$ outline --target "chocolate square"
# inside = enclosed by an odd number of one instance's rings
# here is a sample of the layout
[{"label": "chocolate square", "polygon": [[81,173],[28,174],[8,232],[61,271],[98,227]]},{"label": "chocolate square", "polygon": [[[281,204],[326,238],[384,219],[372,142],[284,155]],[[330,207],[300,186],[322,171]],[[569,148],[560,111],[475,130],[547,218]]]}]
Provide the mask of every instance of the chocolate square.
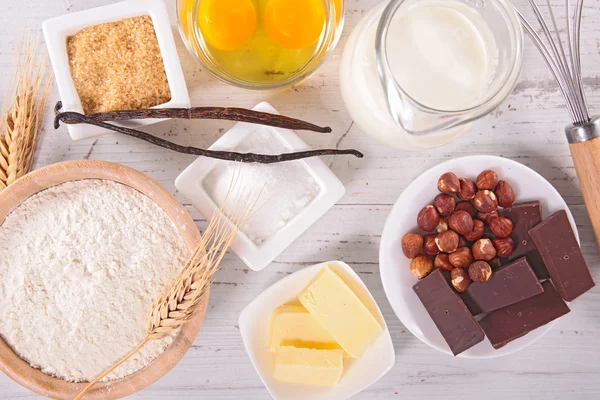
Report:
[{"label": "chocolate square", "polygon": [[466,292],[462,293],[461,296],[472,313],[476,315],[483,313],[491,312],[513,304],[542,293],[543,289],[536,276],[525,257],[523,257],[495,271],[489,281],[485,283],[474,282],[470,284]]},{"label": "chocolate square", "polygon": [[487,316],[480,320],[480,324],[486,335],[495,349],[501,348],[510,342],[521,337],[530,332],[570,312],[569,308],[565,303],[550,281],[542,282],[544,292],[538,295],[490,313]]},{"label": "chocolate square", "polygon": [[472,347],[484,339],[484,333],[465,304],[449,282],[449,277],[443,273],[440,269],[437,269],[413,286],[413,289],[425,307],[437,327],[448,344],[453,354],[457,355]]},{"label": "chocolate square", "polygon": [[565,301],[572,301],[595,286],[578,242],[570,223],[566,211],[561,210],[550,217],[529,231],[531,237],[547,268],[553,283],[560,294]]}]

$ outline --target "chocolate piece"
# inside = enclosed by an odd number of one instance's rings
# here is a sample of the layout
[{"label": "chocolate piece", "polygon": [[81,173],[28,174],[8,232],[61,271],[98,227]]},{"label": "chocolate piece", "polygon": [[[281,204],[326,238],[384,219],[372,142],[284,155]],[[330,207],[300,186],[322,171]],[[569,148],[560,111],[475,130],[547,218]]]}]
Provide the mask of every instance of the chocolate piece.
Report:
[{"label": "chocolate piece", "polygon": [[484,340],[484,333],[460,297],[450,285],[448,277],[439,269],[436,270],[413,286],[413,289],[425,307],[437,327],[448,344],[453,354],[457,355],[470,348],[480,342]]},{"label": "chocolate piece", "polygon": [[569,308],[564,302],[550,281],[542,282],[544,292],[538,295],[501,309],[490,313],[487,316],[480,320],[480,324],[491,343],[494,348],[498,349],[534,330],[570,312]]},{"label": "chocolate piece", "polygon": [[528,253],[536,249],[529,235],[529,230],[535,226],[542,222],[542,211],[540,201],[533,201],[524,203],[516,204],[503,210],[502,216],[511,220],[513,224],[513,231],[511,235],[515,245],[512,255],[510,256],[510,260],[514,260],[523,257]]},{"label": "chocolate piece", "polygon": [[551,278],[562,298],[566,301],[572,301],[596,285],[592,278],[570,223],[566,212],[562,209],[538,225],[529,232],[547,268]]},{"label": "chocolate piece", "polygon": [[515,245],[513,252],[509,258],[512,261],[527,255],[528,261],[539,279],[549,279],[549,274],[541,259],[529,234],[529,230],[542,222],[542,209],[540,201],[533,201],[513,205],[513,206],[503,210],[502,215],[513,222],[513,231],[511,235]]},{"label": "chocolate piece", "polygon": [[498,269],[492,276],[488,282],[482,283],[472,282],[467,291],[461,294],[461,296],[474,316],[483,313],[491,312],[516,303],[544,292],[542,286],[539,282],[534,272],[528,263],[525,256],[515,261]]}]

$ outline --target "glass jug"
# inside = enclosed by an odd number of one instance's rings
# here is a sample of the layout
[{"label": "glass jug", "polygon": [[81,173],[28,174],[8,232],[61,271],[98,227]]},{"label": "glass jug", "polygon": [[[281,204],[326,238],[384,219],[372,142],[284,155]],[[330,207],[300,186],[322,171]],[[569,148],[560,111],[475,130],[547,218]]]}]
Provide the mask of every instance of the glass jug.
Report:
[{"label": "glass jug", "polygon": [[[475,121],[486,115],[503,102],[514,88],[521,70],[523,46],[523,33],[515,10],[509,2],[502,0],[393,0],[379,4],[364,16],[351,35],[345,48],[340,71],[342,93],[347,109],[358,126],[368,134],[389,145],[405,149],[425,149],[445,144],[469,130]],[[453,54],[452,40],[465,40],[470,37],[462,25],[452,25],[457,21],[463,23],[462,17],[469,18],[468,28],[481,32],[481,37],[493,44],[493,54],[484,53],[489,73],[482,77],[480,86],[473,86],[477,79],[461,70],[452,70],[452,58],[461,62],[462,48]],[[462,72],[462,84],[471,85],[477,89],[462,102],[452,103],[461,92],[446,96],[446,82],[433,75],[428,75],[428,64],[423,69],[414,54],[404,53],[402,47],[414,49],[416,54],[429,53],[427,63],[438,64],[438,75],[447,74],[449,82],[458,81]],[[428,27],[422,23],[432,16],[444,16],[441,22],[453,37],[435,36],[436,26]],[[443,63],[447,54],[449,60],[448,71]]]}]

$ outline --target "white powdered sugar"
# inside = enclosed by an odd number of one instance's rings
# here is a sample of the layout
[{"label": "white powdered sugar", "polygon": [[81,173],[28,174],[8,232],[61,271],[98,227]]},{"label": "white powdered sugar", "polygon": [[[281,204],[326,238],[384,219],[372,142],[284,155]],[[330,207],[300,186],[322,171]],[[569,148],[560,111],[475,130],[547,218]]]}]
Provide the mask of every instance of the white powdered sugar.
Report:
[{"label": "white powdered sugar", "polygon": [[[154,301],[165,285],[173,280],[184,265],[188,253],[177,229],[166,213],[148,197],[127,186],[110,181],[84,180],[56,186],[30,197],[11,213],[0,228],[0,335],[19,356],[45,373],[72,382],[89,381],[137,346],[145,336],[147,316]],[[174,338],[170,337],[160,341],[152,341],[128,361],[107,377],[112,380],[127,376],[143,368],[167,348]]]}]

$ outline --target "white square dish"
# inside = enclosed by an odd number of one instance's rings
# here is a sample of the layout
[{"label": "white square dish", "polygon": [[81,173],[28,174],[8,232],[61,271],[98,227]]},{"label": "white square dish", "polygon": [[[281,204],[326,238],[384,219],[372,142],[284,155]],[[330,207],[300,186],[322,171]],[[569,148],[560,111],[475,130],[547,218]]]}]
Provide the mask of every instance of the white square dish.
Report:
[{"label": "white square dish", "polygon": [[[367,288],[357,274],[345,262],[333,261],[305,268],[279,281],[267,289],[246,306],[239,318],[239,327],[246,350],[261,379],[275,400],[343,400],[355,395],[382,378],[395,364],[395,352],[388,328],[377,304]],[[351,288],[384,328],[379,338],[368,347],[359,359],[345,359],[343,375],[336,387],[322,387],[288,383],[275,380],[272,376],[274,361],[273,353],[269,352],[270,321],[272,313],[277,307],[295,301],[300,293],[311,283],[325,265],[329,265]]]},{"label": "white square dish", "polygon": [[[43,31],[63,107],[62,111],[69,111],[83,113],[83,109],[73,81],[69,64],[67,49],[67,38],[75,34],[85,27],[111,22],[115,22],[126,18],[149,15],[152,19],[171,93],[171,101],[153,108],[190,108],[190,100],[169,20],[166,6],[163,0],[130,0],[110,5],[96,8],[49,19],[43,23]],[[76,125],[68,125],[69,134],[73,140],[80,140],[107,134],[109,130],[89,125],[80,124]],[[158,119],[148,119],[118,123],[120,125],[132,128],[137,128],[162,121]]]},{"label": "white square dish", "polygon": [[[280,228],[275,232],[259,242],[244,232],[242,227],[231,247],[252,270],[258,271],[266,267],[294,241],[343,197],[345,189],[342,183],[319,158],[311,158],[292,162],[305,173],[318,189],[303,208]],[[228,162],[203,157],[199,158],[181,173],[174,183],[176,187],[205,218],[209,219],[217,209],[217,202],[209,195],[203,183],[212,179],[211,171],[223,166]],[[241,146],[250,135],[267,134],[286,152],[307,150],[308,146],[291,130],[262,126],[246,123],[238,123],[211,146],[210,150],[223,150],[230,151]],[[271,113],[278,113],[269,103],[260,103],[253,110]]]}]

